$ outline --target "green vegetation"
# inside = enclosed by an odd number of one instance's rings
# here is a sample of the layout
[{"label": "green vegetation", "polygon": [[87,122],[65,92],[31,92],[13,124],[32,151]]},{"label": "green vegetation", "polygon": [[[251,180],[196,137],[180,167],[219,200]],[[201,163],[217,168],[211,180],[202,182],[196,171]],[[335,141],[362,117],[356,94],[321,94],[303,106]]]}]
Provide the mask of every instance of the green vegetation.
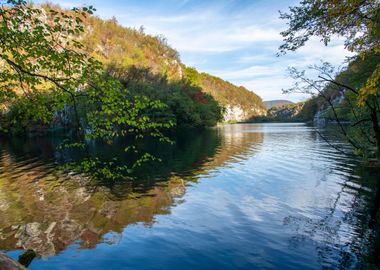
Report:
[{"label": "green vegetation", "polygon": [[[4,1],[0,10],[0,37],[2,44],[0,51],[0,64],[2,68],[0,72],[0,102],[1,106],[0,129],[2,134],[19,134],[24,135],[32,131],[40,132],[55,126],[74,131],[75,140],[66,142],[64,147],[80,147],[87,151],[89,141],[99,139],[111,144],[117,137],[126,137],[135,142],[148,136],[161,141],[172,142],[162,132],[173,127],[179,114],[186,113],[196,118],[186,118],[188,125],[199,126],[209,126],[215,124],[221,117],[219,106],[209,96],[199,97],[200,89],[180,87],[175,88],[171,85],[163,87],[164,78],[159,78],[161,89],[166,89],[161,100],[139,90],[150,85],[146,83],[141,86],[135,77],[137,68],[129,73],[130,69],[122,70],[119,64],[101,57],[86,46],[87,38],[88,28],[87,22],[94,9],[90,6],[70,11],[65,11],[49,6],[42,8],[30,5],[25,1],[10,1]],[[136,157],[135,166],[155,158],[149,152],[140,153],[133,143],[124,151],[132,151]],[[86,159],[81,163],[80,172],[84,172],[95,161]],[[115,179],[105,165],[101,177]],[[174,107],[179,109],[186,108],[178,114],[170,112]],[[170,95],[174,96],[172,100],[165,99]],[[162,100],[173,102],[165,105]],[[110,160],[103,164],[110,164]]]},{"label": "green vegetation", "polygon": [[[86,128],[92,127],[91,132],[87,133],[87,137],[97,138],[101,136],[108,139],[119,136],[132,128],[141,132],[152,131],[154,135],[160,127],[167,127],[170,123],[163,124],[153,122],[147,115],[147,109],[161,109],[164,105],[141,97],[139,102],[118,99],[128,92],[117,80],[111,78],[104,80],[102,76],[103,70],[101,62],[88,55],[82,43],[77,39],[85,30],[83,19],[93,12],[93,7],[75,9],[71,12],[64,12],[53,9],[40,9],[29,5],[24,1],[6,1],[6,5],[0,10],[1,20],[0,31],[2,43],[0,58],[3,68],[0,75],[2,80],[1,88],[3,109],[6,113],[2,120],[2,132],[9,132],[25,131],[26,127],[36,124],[48,125],[56,118],[56,113],[69,105],[73,118],[70,123],[80,137]],[[78,104],[79,100],[85,96],[88,109],[82,114]]]},{"label": "green vegetation", "polygon": [[134,67],[138,69],[148,69],[154,74],[164,76],[170,79],[181,80],[181,70],[179,56],[178,52],[168,46],[166,39],[161,36],[153,36],[145,34],[143,28],[137,30],[120,26],[115,18],[108,20],[103,20],[94,16],[90,16],[83,22],[87,30],[83,36],[83,43],[88,53],[104,64],[107,71],[111,73],[114,77],[121,78],[127,75],[129,68]]},{"label": "green vegetation", "polygon": [[175,80],[169,80],[166,76],[162,76],[158,74],[154,74],[150,69],[138,68],[134,66],[127,70],[123,77],[119,76],[123,84],[128,86],[128,88],[133,94],[146,96],[153,100],[159,100],[168,106],[160,113],[160,117],[168,118],[178,126],[197,127],[201,127],[214,126],[217,122],[222,120],[222,108],[212,96],[206,93],[198,86],[192,84],[187,79]]},{"label": "green vegetation", "polygon": [[152,98],[157,98],[168,104],[170,109],[168,114],[175,115],[177,125],[196,126],[211,126],[222,120],[221,115],[216,111],[229,106],[238,106],[247,112],[247,118],[256,114],[264,114],[261,98],[252,92],[242,87],[238,87],[221,79],[205,73],[200,73],[194,69],[186,67],[180,60],[178,52],[168,46],[166,39],[161,36],[153,36],[145,34],[143,28],[137,30],[120,26],[114,18],[107,22],[95,17],[91,17],[85,22],[90,30],[84,37],[84,43],[93,57],[105,63],[107,72],[128,84],[128,88],[137,88],[134,92],[141,92]]},{"label": "green vegetation", "polygon": [[225,108],[230,107],[236,106],[240,107],[243,111],[247,112],[246,119],[248,119],[253,116],[265,114],[265,107],[263,104],[262,100],[259,96],[243,87],[242,86],[238,87],[217,77],[210,75],[206,73],[198,73],[195,69],[191,68],[186,68],[185,71],[186,76],[190,82],[194,85],[201,87],[202,91],[211,95],[219,104]]},{"label": "green vegetation", "polygon": [[[69,11],[51,4],[37,6],[29,4],[25,1],[8,0],[1,2],[0,17],[0,36],[2,43],[0,50],[0,135],[44,135],[49,131],[57,131],[68,137],[60,147],[61,151],[79,147],[84,154],[83,159],[67,163],[66,167],[77,172],[91,174],[94,166],[102,168],[94,178],[114,180],[123,177],[145,161],[157,159],[150,152],[138,148],[139,142],[148,136],[158,141],[171,143],[167,131],[175,127],[206,127],[213,126],[223,120],[223,110],[229,106],[237,106],[245,111],[246,116],[264,113],[261,98],[244,88],[235,86],[220,79],[184,66],[180,61],[178,53],[167,44],[165,37],[146,35],[143,28],[137,30],[123,27],[118,24],[115,18],[105,21],[92,15],[95,9],[91,6]],[[111,144],[120,137],[127,138],[129,144],[124,150],[134,156],[133,161],[127,166],[120,166],[113,158],[98,160],[91,157],[89,143],[95,140],[100,140]]]},{"label": "green vegetation", "polygon": [[[306,111],[299,114],[309,117],[312,112],[320,112],[328,119],[333,119],[337,124],[342,134],[358,153],[367,157],[374,156],[380,159],[380,77],[380,4],[377,0],[363,1],[348,1],[309,0],[301,2],[299,6],[290,8],[290,13],[281,13],[281,18],[288,21],[289,28],[282,33],[285,42],[280,48],[280,52],[294,51],[301,47],[313,36],[320,37],[327,46],[334,34],[345,38],[346,48],[357,55],[351,59],[347,69],[337,72],[334,67],[327,63],[310,68],[319,74],[317,80],[307,76],[304,71],[299,71],[294,68],[290,69],[290,75],[297,81],[294,87],[284,92],[302,92],[314,96],[304,105]],[[343,126],[343,121],[351,121],[351,126]]]},{"label": "green vegetation", "polygon": [[0,61],[5,68],[1,70],[0,113],[0,132],[4,134],[38,134],[54,127],[76,130],[77,134],[95,138],[111,139],[131,133],[140,136],[147,133],[153,136],[162,136],[161,131],[172,127],[176,124],[199,127],[212,126],[221,120],[221,108],[214,99],[197,86],[191,85],[182,75],[182,69],[177,52],[168,46],[164,38],[146,35],[142,29],[137,30],[121,27],[115,19],[104,21],[91,15],[94,10],[92,6],[70,11],[61,10],[58,6],[48,5],[34,7],[23,1],[2,1],[0,34],[2,42]]},{"label": "green vegetation", "polygon": [[[1,11],[1,37],[3,41],[0,60],[2,65],[6,67],[1,74],[0,109],[0,134],[40,135],[51,129],[76,130],[75,133],[107,138],[123,135],[129,132],[145,133],[152,128],[152,134],[159,134],[162,130],[177,126],[205,127],[214,125],[223,120],[223,109],[236,106],[243,110],[245,118],[266,113],[260,97],[244,88],[235,86],[223,80],[184,66],[180,61],[178,52],[171,48],[164,37],[145,34],[142,27],[137,30],[120,26],[115,18],[104,20],[91,15],[94,10],[93,6],[68,11],[52,4],[46,4],[40,7],[27,5],[25,1],[4,1]],[[136,100],[145,105],[132,115],[122,112],[136,106]],[[117,98],[127,99],[127,104],[122,104]],[[99,89],[109,100],[97,93]],[[141,119],[145,120],[143,128],[139,128],[142,124]],[[107,85],[101,81],[106,77]],[[102,123],[101,132],[98,123]]]},{"label": "green vegetation", "polygon": [[[13,106],[18,106],[15,115],[25,114],[42,123],[46,123],[52,119],[53,109],[61,109],[64,103],[71,103],[75,112],[75,120],[73,124],[76,129],[80,129],[80,122],[77,113],[76,99],[78,95],[77,90],[83,88],[91,76],[97,76],[101,64],[93,58],[87,56],[81,43],[72,38],[84,32],[82,19],[93,12],[93,8],[76,9],[70,14],[51,10],[43,10],[30,6],[24,1],[1,1],[0,18],[0,38],[2,43],[0,51],[0,63],[2,67],[0,74],[0,100],[3,112]],[[17,119],[8,119],[11,124],[17,124]],[[1,131],[9,131],[2,126]],[[49,94],[52,98],[46,98]]]}]

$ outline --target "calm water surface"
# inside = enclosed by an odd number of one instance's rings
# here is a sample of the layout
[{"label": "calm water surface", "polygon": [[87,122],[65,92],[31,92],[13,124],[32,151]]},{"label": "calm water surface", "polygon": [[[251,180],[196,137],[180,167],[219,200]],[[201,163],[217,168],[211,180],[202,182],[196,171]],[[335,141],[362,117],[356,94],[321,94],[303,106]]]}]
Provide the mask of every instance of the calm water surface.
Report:
[{"label": "calm water surface", "polygon": [[[31,263],[30,269],[262,269],[368,269],[379,263],[378,213],[380,197],[379,173],[374,169],[364,169],[351,157],[334,150],[309,127],[303,124],[237,124],[223,126],[204,132],[189,130],[177,135],[173,146],[152,144],[146,146],[164,159],[161,163],[152,163],[135,172],[137,179],[112,182],[92,181],[84,176],[61,170],[57,163],[69,157],[70,153],[62,154],[55,150],[59,139],[1,140],[0,148],[0,249],[16,259],[23,249],[33,248],[40,256]],[[107,148],[94,144],[91,151],[102,156],[117,156],[121,147]],[[335,145],[346,149],[345,144],[335,141]]]}]

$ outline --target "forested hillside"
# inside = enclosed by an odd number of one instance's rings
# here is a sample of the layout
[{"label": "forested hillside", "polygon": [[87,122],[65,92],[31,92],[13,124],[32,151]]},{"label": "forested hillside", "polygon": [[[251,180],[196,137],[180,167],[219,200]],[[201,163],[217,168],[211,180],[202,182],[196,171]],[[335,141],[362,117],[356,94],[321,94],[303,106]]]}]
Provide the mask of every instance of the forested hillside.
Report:
[{"label": "forested hillside", "polygon": [[266,110],[260,97],[254,93],[241,86],[239,87],[232,84],[217,77],[204,73],[200,73],[192,68],[185,68],[185,77],[194,85],[201,87],[203,92],[211,95],[224,109],[224,121],[243,121],[255,116],[261,116],[266,114]]},{"label": "forested hillside", "polygon": [[[162,36],[154,36],[146,34],[143,27],[136,29],[122,27],[115,18],[104,20],[92,15],[81,18],[82,30],[77,33],[71,33],[66,45],[72,47],[79,43],[84,54],[101,63],[104,75],[104,79],[108,78],[117,79],[129,92],[123,97],[129,99],[133,96],[144,96],[150,99],[161,101],[163,104],[158,111],[149,113],[159,117],[163,121],[169,121],[179,126],[214,126],[217,122],[228,121],[242,121],[247,119],[251,116],[265,114],[261,99],[255,94],[242,87],[238,87],[221,79],[186,67],[180,60],[178,52],[169,46],[166,39]],[[21,97],[15,102],[10,98],[3,98],[0,119],[2,132],[23,133],[28,130],[47,129],[53,121],[54,126],[70,126],[70,122],[77,121],[77,126],[82,125],[88,126],[90,121],[85,117],[89,109],[86,98],[79,98],[76,105],[75,114],[66,105],[65,110],[61,113],[63,101],[59,101],[60,107],[56,105],[48,91],[36,92],[33,99],[23,94],[22,87],[16,86],[13,91]],[[72,11],[63,10],[58,6],[46,3],[42,8],[43,13],[53,10],[53,16],[60,14],[64,20],[66,15],[76,14]],[[39,88],[49,89],[52,85],[39,82]],[[38,108],[34,105],[37,99],[40,100]],[[27,107],[36,107],[32,109]]]},{"label": "forested hillside", "polygon": [[[84,41],[89,50],[96,58],[105,63],[114,76],[120,78],[129,80],[139,72],[139,80],[152,81],[152,77],[161,77],[167,79],[169,83],[177,82],[181,80],[190,81],[192,85],[200,89],[205,94],[211,95],[224,110],[223,117],[223,121],[242,121],[256,115],[264,115],[265,113],[261,98],[254,93],[242,87],[238,87],[217,77],[204,73],[200,73],[193,68],[188,68],[180,60],[178,52],[167,44],[167,40],[162,36],[152,36],[144,33],[143,26],[138,30],[120,26],[115,18],[107,21],[102,20],[96,17],[90,17],[87,23],[88,30],[85,36]],[[152,89],[150,94],[144,90],[144,93],[156,97],[163,98],[163,94],[153,92],[163,90],[158,88]],[[194,98],[199,100],[203,99],[202,95],[194,93]],[[133,67],[133,71],[129,70]]]},{"label": "forested hillside", "polygon": [[132,66],[139,69],[149,69],[152,74],[165,76],[169,79],[175,80],[182,79],[182,69],[180,64],[179,55],[177,51],[168,45],[166,39],[162,36],[152,36],[144,33],[144,28],[142,27],[138,30],[121,26],[115,18],[108,20],[103,20],[92,15],[85,20],[86,30],[83,37],[83,43],[86,47],[86,50],[91,53],[94,57],[100,61],[117,76],[122,77],[128,75],[128,69]]}]

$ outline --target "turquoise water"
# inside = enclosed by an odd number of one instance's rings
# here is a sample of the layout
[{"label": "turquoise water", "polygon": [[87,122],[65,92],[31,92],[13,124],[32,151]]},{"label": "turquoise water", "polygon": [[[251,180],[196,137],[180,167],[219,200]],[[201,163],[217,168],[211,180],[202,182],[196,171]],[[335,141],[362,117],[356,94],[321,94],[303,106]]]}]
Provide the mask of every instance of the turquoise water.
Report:
[{"label": "turquoise water", "polygon": [[[363,168],[352,156],[343,154],[332,148],[316,134],[313,128],[302,124],[235,124],[204,131],[187,130],[176,134],[174,146],[151,144],[145,146],[162,157],[162,162],[148,164],[135,173],[135,180],[120,180],[113,182],[92,181],[88,177],[59,169],[58,163],[70,158],[55,150],[56,141],[50,139],[2,140],[0,147],[0,249],[16,259],[23,249],[33,248],[39,255],[28,269],[328,269],[367,269],[379,263],[379,172],[375,169]],[[121,147],[108,147],[93,145],[91,152],[103,156],[119,156]],[[335,139],[334,145],[348,152],[350,147]]]}]

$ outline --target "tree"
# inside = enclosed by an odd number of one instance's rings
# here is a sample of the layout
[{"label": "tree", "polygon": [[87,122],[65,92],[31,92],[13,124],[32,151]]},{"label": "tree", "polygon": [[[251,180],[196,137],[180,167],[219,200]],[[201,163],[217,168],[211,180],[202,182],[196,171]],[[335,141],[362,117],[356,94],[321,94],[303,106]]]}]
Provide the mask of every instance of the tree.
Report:
[{"label": "tree", "polygon": [[101,71],[101,64],[93,58],[88,56],[83,49],[83,45],[77,40],[78,36],[85,31],[81,20],[94,11],[93,7],[74,8],[70,13],[57,11],[52,9],[48,10],[32,6],[21,0],[0,1],[1,6],[0,13],[0,63],[2,67],[0,71],[0,96],[6,99],[16,99],[20,96],[25,96],[34,99],[36,93],[53,89],[63,94],[61,105],[69,100],[74,107],[76,128],[80,129],[80,122],[77,110],[76,98],[81,94],[79,90],[83,89],[91,76],[95,76]]},{"label": "tree", "polygon": [[[280,53],[285,53],[288,51],[294,51],[305,45],[308,40],[312,37],[319,37],[326,46],[334,36],[342,36],[345,40],[345,45],[348,50],[356,53],[358,57],[366,60],[372,57],[377,58],[380,53],[380,2],[377,0],[303,0],[298,7],[290,7],[289,13],[280,13],[280,18],[288,21],[288,29],[281,33],[284,38],[284,43],[279,47]],[[377,147],[377,156],[380,160],[380,136],[379,113],[380,108],[379,104],[380,90],[380,63],[377,62],[364,83],[358,87],[354,87],[340,82],[327,72],[332,70],[326,67],[319,70],[324,74],[314,81],[306,80],[303,73],[298,73],[293,70],[293,75],[302,82],[307,84],[315,90],[318,88],[319,95],[325,94],[320,87],[320,82],[338,86],[346,90],[356,96],[354,106],[360,107],[367,112],[367,117],[371,122],[375,140]],[[307,89],[301,87],[305,92],[309,92],[311,88]],[[347,137],[346,132],[342,130],[344,135]],[[296,91],[297,86],[291,90]],[[351,143],[354,141],[348,138]]]},{"label": "tree", "polygon": [[[326,46],[334,36],[342,36],[345,40],[345,45],[348,50],[356,53],[361,57],[365,58],[371,55],[380,53],[380,2],[377,0],[303,0],[300,4],[300,6],[290,7],[289,13],[280,13],[280,18],[288,21],[288,29],[280,33],[284,38],[284,42],[280,47],[280,53],[285,53],[288,51],[294,51],[305,45],[306,42],[313,36],[321,38],[322,41]],[[358,101],[360,106],[365,106],[365,102],[368,98],[380,96],[380,62],[367,81],[359,91],[360,98]]]},{"label": "tree", "polygon": [[380,53],[380,2],[377,0],[302,0],[300,6],[290,7],[289,13],[284,13],[280,12],[280,18],[288,21],[288,29],[281,33],[284,38],[284,43],[280,47],[280,52],[294,51],[305,45],[306,42],[313,36],[320,37],[322,42],[326,45],[330,42],[332,37],[336,35],[344,37],[346,48],[351,51],[359,53],[363,53],[367,52],[376,53]]},{"label": "tree", "polygon": [[[150,116],[156,111],[160,111],[165,105],[157,100],[153,101],[144,96],[132,96],[126,88],[119,80],[106,75],[102,63],[92,57],[86,52],[86,48],[81,42],[85,30],[84,19],[95,10],[92,6],[80,8],[74,8],[70,11],[64,11],[46,6],[42,7],[34,6],[22,0],[0,1],[0,102],[9,106],[15,105],[22,112],[15,112],[20,115],[50,123],[57,112],[67,105],[74,113],[74,126],[80,140],[68,145],[84,147],[85,139],[101,139],[111,142],[119,136],[132,135],[136,138],[141,138],[147,135],[155,137],[162,141],[171,141],[160,132],[173,126],[172,122]],[[145,161],[154,158],[149,153],[145,153],[137,162]],[[80,101],[81,108],[77,107]]]},{"label": "tree", "polygon": [[[367,63],[367,61],[358,58],[349,65],[347,69],[338,71],[330,64],[325,62],[320,65],[314,65],[308,68],[314,73],[318,74],[317,79],[312,76],[308,76],[305,71],[299,71],[294,68],[289,68],[289,74],[296,81],[293,87],[283,91],[286,93],[292,93],[297,92],[313,96],[315,100],[319,100],[319,110],[324,113],[324,117],[329,118],[335,121],[340,131],[355,149],[357,153],[368,156],[378,144],[377,140],[380,134],[380,130],[376,130],[376,128],[368,128],[368,123],[373,123],[372,115],[379,113],[379,109],[374,104],[367,101],[367,106],[363,107],[356,106],[359,96],[358,90],[362,82],[366,80],[365,73],[366,69],[370,72],[374,67]],[[356,80],[356,70],[359,66],[361,79]],[[351,125],[347,125],[343,124],[344,120],[352,121]],[[374,152],[379,156],[379,147]]]}]

